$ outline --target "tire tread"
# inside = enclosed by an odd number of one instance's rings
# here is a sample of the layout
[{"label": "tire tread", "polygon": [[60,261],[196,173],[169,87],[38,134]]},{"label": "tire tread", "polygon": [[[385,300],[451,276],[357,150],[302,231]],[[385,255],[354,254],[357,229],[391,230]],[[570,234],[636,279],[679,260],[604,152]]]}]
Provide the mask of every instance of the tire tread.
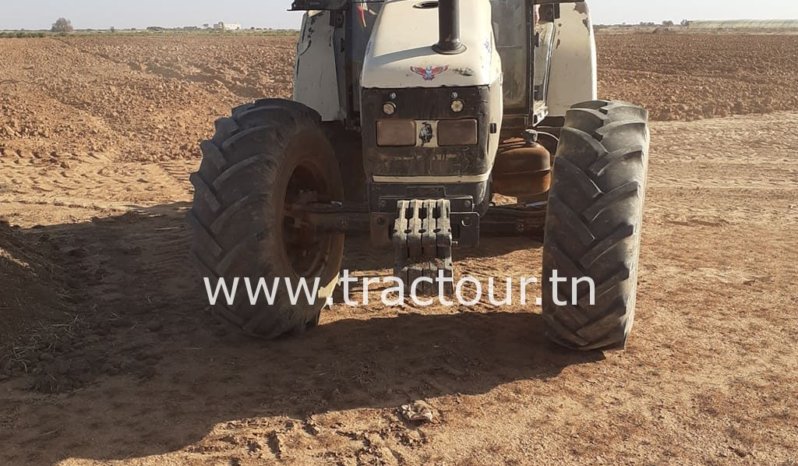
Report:
[{"label": "tire tread", "polygon": [[577,104],[568,112],[554,166],[544,243],[544,278],[548,281],[555,269],[561,277],[576,278],[591,277],[595,284],[596,303],[590,303],[590,292],[575,297],[570,286],[559,285],[560,301],[563,293],[567,296],[568,306],[557,306],[554,302],[551,287],[544,287],[543,314],[549,338],[560,345],[579,350],[590,350],[624,346],[633,325],[638,261],[648,158],[649,134],[647,124],[647,112],[641,108],[624,102],[594,101]]}]

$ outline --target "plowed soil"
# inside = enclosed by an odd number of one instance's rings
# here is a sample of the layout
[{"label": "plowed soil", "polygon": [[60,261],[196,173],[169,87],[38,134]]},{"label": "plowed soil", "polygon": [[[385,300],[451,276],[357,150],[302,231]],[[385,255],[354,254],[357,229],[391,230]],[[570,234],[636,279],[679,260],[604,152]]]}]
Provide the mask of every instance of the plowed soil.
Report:
[{"label": "plowed soil", "polygon": [[[798,295],[794,291],[798,264],[798,36],[629,34],[599,36],[602,95],[647,104],[654,118],[650,176],[636,328],[626,352],[574,354],[546,344],[537,307],[405,308],[335,306],[323,314],[321,327],[301,337],[266,343],[240,337],[212,319],[190,261],[185,216],[192,195],[187,175],[198,167],[198,142],[211,134],[214,119],[238,104],[263,96],[290,96],[295,38],[170,36],[0,40],[0,220],[0,359],[0,464],[524,464],[796,464],[798,460]],[[485,239],[479,249],[457,253],[458,271],[480,277],[539,274],[541,245],[533,239]],[[391,254],[371,253],[364,238],[350,240],[345,266],[367,276],[389,274]],[[432,409],[433,421],[419,424],[404,420],[400,406],[422,400]]]}]

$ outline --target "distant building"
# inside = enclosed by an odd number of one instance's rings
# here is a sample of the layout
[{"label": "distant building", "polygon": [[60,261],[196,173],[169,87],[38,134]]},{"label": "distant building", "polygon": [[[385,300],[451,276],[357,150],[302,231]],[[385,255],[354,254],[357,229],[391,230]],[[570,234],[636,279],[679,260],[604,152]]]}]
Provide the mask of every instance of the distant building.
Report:
[{"label": "distant building", "polygon": [[241,24],[240,24],[220,22],[213,25],[214,29],[225,31],[237,31],[242,29],[242,28]]}]

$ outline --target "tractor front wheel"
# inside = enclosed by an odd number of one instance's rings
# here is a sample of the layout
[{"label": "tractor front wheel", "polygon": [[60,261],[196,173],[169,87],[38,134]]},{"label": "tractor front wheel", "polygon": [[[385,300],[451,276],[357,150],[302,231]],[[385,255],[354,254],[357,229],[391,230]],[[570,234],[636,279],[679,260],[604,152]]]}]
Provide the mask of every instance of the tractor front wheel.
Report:
[{"label": "tractor front wheel", "polygon": [[[649,135],[646,110],[633,105],[619,102],[594,101],[575,105],[567,114],[553,169],[553,178],[548,207],[543,253],[543,314],[549,338],[560,345],[579,350],[588,350],[625,347],[634,321],[638,265],[649,150]],[[555,274],[560,278],[556,287],[551,283]]]},{"label": "tractor front wheel", "polygon": [[[238,288],[233,303],[228,303],[223,293],[212,308],[216,315],[249,335],[269,339],[291,332],[301,331],[318,323],[319,314],[336,285],[343,255],[344,234],[320,231],[292,215],[292,205],[311,202],[331,203],[344,200],[344,189],[334,151],[320,125],[320,117],[316,112],[296,102],[268,99],[235,108],[232,117],[217,120],[214,139],[202,143],[203,158],[199,171],[190,177],[196,192],[189,217],[193,232],[193,251],[204,277],[214,284],[222,277],[230,287],[238,279]],[[262,289],[254,305],[247,291],[256,291],[260,280],[270,289],[276,281],[279,285],[270,303]],[[303,292],[292,298],[290,287],[298,287],[302,278],[311,290],[318,284],[316,300],[309,300]]]}]

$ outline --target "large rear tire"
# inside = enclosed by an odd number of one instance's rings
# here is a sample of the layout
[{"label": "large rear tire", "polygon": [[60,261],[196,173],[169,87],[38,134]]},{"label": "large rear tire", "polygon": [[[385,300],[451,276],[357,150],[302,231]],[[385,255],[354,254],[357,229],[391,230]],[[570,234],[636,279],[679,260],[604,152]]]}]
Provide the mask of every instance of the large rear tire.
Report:
[{"label": "large rear tire", "polygon": [[[290,215],[290,206],[295,203],[344,201],[344,194],[339,167],[332,147],[320,125],[320,117],[316,112],[296,102],[274,99],[266,99],[234,109],[232,117],[217,120],[214,139],[202,143],[203,158],[199,171],[190,177],[196,192],[189,217],[193,232],[193,252],[203,274],[214,285],[219,278],[225,278],[228,284],[239,278],[239,288],[232,306],[222,296],[212,307],[214,314],[249,335],[269,339],[317,325],[320,312],[336,285],[343,255],[344,234],[317,232],[310,226],[295,222]],[[258,304],[252,306],[243,282],[248,277],[254,289],[261,277],[270,288],[276,278],[281,284],[272,305],[267,304],[263,294]],[[315,278],[319,279],[319,297],[313,302],[302,297],[294,306],[290,301],[285,279],[297,285],[300,278],[307,279],[311,289]]]},{"label": "large rear tire", "polygon": [[[543,314],[549,338],[560,345],[579,350],[588,350],[625,347],[633,325],[635,311],[638,265],[649,150],[649,134],[646,111],[640,107],[620,102],[595,101],[575,105],[567,114],[553,169],[553,180],[549,200],[543,252]],[[589,287],[585,282],[576,287],[573,280],[590,277],[595,285],[595,302],[591,304]],[[553,287],[550,280],[555,272],[568,281]]]}]

